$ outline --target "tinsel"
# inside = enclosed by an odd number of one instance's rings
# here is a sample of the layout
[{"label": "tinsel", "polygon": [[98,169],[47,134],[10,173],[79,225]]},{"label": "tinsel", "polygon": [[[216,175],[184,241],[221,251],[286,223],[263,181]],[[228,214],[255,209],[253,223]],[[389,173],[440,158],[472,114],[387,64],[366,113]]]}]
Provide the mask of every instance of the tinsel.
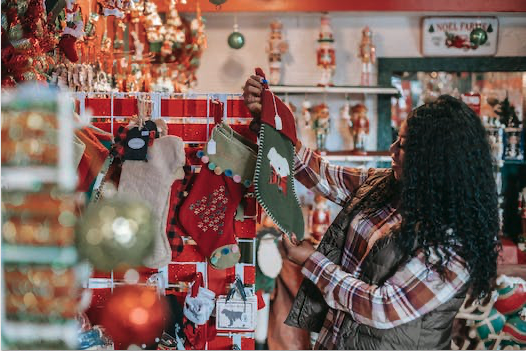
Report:
[{"label": "tinsel", "polygon": [[55,34],[48,25],[45,9],[42,0],[4,0],[2,6],[2,86],[14,86],[16,82],[32,80],[46,81],[46,73],[53,61],[47,53],[56,47],[56,41]]}]

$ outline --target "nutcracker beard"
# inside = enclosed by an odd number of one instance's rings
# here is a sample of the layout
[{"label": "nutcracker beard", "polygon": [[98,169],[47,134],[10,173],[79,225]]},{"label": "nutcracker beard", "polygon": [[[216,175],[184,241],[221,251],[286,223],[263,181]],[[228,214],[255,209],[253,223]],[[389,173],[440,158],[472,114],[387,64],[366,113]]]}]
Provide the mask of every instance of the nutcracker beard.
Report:
[{"label": "nutcracker beard", "polygon": [[334,72],[334,68],[330,66],[325,67],[321,66],[322,73],[321,76],[319,86],[330,86],[335,85],[332,83],[332,79]]}]

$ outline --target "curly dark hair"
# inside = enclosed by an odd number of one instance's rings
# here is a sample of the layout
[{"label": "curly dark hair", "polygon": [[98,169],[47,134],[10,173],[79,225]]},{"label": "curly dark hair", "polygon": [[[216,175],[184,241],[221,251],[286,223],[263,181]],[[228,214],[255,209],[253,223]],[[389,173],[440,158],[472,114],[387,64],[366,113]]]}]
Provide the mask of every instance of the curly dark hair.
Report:
[{"label": "curly dark hair", "polygon": [[[451,248],[466,261],[469,270],[472,296],[482,298],[490,292],[497,272],[497,259],[500,248],[498,237],[499,227],[497,191],[492,171],[492,163],[487,135],[479,117],[463,102],[448,95],[442,95],[434,102],[423,105],[415,109],[407,120],[408,134],[404,149],[405,153],[402,182],[401,209],[403,218],[400,235],[400,245],[405,254],[409,256],[414,255],[416,239],[416,250],[423,249],[428,267],[444,276],[445,271],[444,267],[451,259]],[[431,250],[437,253],[438,261],[430,260]]]}]

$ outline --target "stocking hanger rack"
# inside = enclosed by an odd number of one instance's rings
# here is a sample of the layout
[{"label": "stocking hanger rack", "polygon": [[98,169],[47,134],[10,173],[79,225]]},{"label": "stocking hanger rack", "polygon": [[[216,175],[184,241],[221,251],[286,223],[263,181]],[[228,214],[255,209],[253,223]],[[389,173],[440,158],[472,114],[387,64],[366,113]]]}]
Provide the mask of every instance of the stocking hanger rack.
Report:
[{"label": "stocking hanger rack", "polygon": [[170,133],[181,136],[181,132],[194,137],[191,139],[183,138],[187,144],[199,144],[207,141],[214,123],[222,121],[234,126],[248,126],[251,119],[250,114],[244,105],[242,95],[229,93],[165,93],[153,92],[149,93],[133,92],[124,93],[118,92],[101,93],[95,92],[76,92],[71,94],[76,101],[77,110],[82,118],[91,118],[94,125],[111,133],[119,126],[126,123],[129,119],[139,113],[138,102],[142,100],[148,100],[152,102],[151,115],[144,118],[153,120],[163,118],[168,125]]}]

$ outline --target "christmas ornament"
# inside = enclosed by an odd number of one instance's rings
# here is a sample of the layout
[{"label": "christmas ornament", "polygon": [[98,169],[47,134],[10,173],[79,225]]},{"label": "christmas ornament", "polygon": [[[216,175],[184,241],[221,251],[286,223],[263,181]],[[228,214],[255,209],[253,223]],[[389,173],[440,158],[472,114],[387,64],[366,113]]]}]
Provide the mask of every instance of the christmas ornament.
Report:
[{"label": "christmas ornament", "polygon": [[237,24],[235,24],[233,30],[233,32],[229,35],[228,40],[228,44],[231,48],[235,49],[239,49],[243,47],[245,43],[245,39],[243,35],[243,34],[238,31],[239,29]]},{"label": "christmas ornament", "polygon": [[[168,213],[170,190],[173,183],[176,179],[182,179],[184,175],[183,169],[185,158],[184,143],[181,138],[174,136],[167,136],[156,139],[148,149],[147,162],[128,160],[123,163],[117,196],[123,198],[131,198],[142,202],[154,211],[152,219],[153,224],[152,233],[154,237],[154,248],[152,253],[144,259],[144,263],[147,267],[154,268],[165,266],[171,261],[171,249],[166,234],[166,224]],[[157,126],[153,123],[155,131]]]},{"label": "christmas ornament", "polygon": [[46,84],[47,69],[55,63],[48,53],[56,47],[56,41],[54,29],[47,20],[44,2],[37,0],[7,0],[2,3],[2,86],[15,86],[18,81],[37,80]]},{"label": "christmas ornament", "polygon": [[526,303],[526,283],[523,279],[510,277],[502,275],[497,280],[498,291],[499,296],[493,307],[504,315],[511,315],[522,309]]},{"label": "christmas ornament", "polygon": [[269,64],[269,78],[270,84],[275,85],[279,84],[281,76],[281,68],[282,54],[288,50],[288,45],[285,40],[282,39],[282,29],[283,25],[278,21],[274,21],[270,23],[271,31],[267,49]]},{"label": "christmas ornament", "polygon": [[[260,142],[256,167],[255,182],[256,198],[267,214],[282,231],[288,234],[295,233],[298,238],[302,238],[304,231],[303,217],[294,187],[294,146],[297,140],[294,116],[285,104],[268,89],[268,85],[264,83],[264,88],[261,98],[262,107],[261,120],[262,124],[260,129],[259,138]],[[264,77],[263,71],[258,67],[255,74]]]},{"label": "christmas ornament", "polygon": [[376,50],[374,45],[372,42],[372,32],[367,25],[362,31],[362,38],[359,49],[359,53],[358,57],[362,60],[361,79],[361,86],[369,86],[374,84],[373,79],[373,67],[376,61]]},{"label": "christmas ornament", "polygon": [[323,86],[333,85],[332,83],[332,79],[335,69],[335,58],[334,41],[332,29],[330,25],[330,18],[328,14],[323,14],[321,18],[321,25],[318,40],[319,46],[317,52],[317,65],[323,71],[318,85]]},{"label": "christmas ornament", "polygon": [[215,5],[219,8],[222,4],[223,4],[228,0],[209,0],[210,2],[211,3]]},{"label": "christmas ornament", "polygon": [[112,198],[90,205],[85,212],[79,224],[77,239],[77,247],[81,256],[88,259],[97,270],[108,271],[126,266],[139,266],[143,264],[144,258],[152,252],[154,243],[154,218],[150,209],[144,204],[138,201],[130,201]]},{"label": "christmas ornament", "polygon": [[474,29],[470,32],[470,42],[476,46],[480,46],[486,43],[488,39],[488,37],[487,32],[483,29],[479,27]]},{"label": "christmas ornament", "polygon": [[156,339],[162,336],[164,326],[165,314],[168,306],[163,296],[158,293],[155,288],[132,285],[122,286],[113,289],[113,293],[104,306],[101,313],[101,324],[109,335],[117,345],[121,345],[125,348],[132,344],[141,345],[145,344],[148,345],[154,344]]}]

